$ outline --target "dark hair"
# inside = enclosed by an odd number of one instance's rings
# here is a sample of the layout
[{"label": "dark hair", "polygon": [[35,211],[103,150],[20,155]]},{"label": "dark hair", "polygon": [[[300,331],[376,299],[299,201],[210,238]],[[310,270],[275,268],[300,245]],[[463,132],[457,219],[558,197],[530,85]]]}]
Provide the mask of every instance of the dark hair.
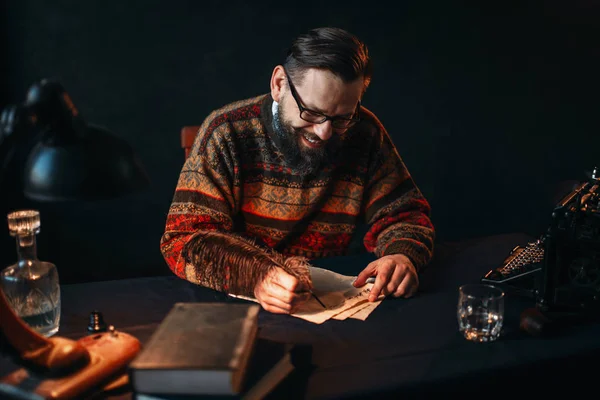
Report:
[{"label": "dark hair", "polygon": [[330,27],[323,27],[310,30],[305,34],[300,35],[292,44],[288,51],[284,67],[291,77],[301,82],[305,71],[310,68],[326,69],[338,76],[346,83],[354,81],[362,76],[364,80],[363,93],[370,84],[372,73],[372,65],[367,46],[355,36],[343,29]]}]

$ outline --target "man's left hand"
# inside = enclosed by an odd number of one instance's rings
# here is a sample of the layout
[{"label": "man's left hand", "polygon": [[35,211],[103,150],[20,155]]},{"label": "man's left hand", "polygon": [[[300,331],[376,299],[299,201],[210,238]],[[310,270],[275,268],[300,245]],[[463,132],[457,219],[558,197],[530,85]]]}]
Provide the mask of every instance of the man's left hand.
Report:
[{"label": "man's left hand", "polygon": [[378,299],[381,293],[386,296],[391,295],[394,297],[410,297],[414,295],[418,289],[419,283],[418,275],[416,269],[410,259],[404,255],[400,254],[384,256],[370,263],[358,276],[354,283],[354,287],[359,287],[364,285],[369,277],[375,276],[375,282],[370,292],[369,301],[374,301]]}]

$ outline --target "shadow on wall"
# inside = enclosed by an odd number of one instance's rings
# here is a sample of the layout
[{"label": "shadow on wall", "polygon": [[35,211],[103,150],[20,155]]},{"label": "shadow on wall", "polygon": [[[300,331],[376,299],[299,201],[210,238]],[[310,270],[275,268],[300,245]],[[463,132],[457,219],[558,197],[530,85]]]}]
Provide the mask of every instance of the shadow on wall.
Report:
[{"label": "shadow on wall", "polygon": [[[586,156],[577,152],[570,152],[564,148],[564,153],[554,157],[567,161],[571,160],[572,164],[562,164],[553,169],[551,163],[537,164],[546,166],[548,173],[535,168],[535,159],[510,157],[511,153],[501,146],[498,140],[486,140],[485,150],[477,151],[472,138],[442,137],[436,152],[436,160],[438,171],[435,181],[435,191],[430,200],[432,205],[432,218],[438,233],[437,239],[441,242],[458,240],[502,233],[521,232],[537,237],[546,231],[555,205],[580,182],[589,179],[593,166],[577,171],[582,165],[582,158],[592,161],[593,153]],[[543,143],[535,143],[541,148]],[[536,155],[532,152],[532,158]]]}]

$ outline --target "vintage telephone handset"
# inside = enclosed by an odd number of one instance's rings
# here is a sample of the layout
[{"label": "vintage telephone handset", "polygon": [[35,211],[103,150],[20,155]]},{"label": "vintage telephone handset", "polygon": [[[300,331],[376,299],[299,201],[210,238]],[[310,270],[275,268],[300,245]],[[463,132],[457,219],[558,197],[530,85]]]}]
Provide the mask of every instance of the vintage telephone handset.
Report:
[{"label": "vintage telephone handset", "polygon": [[2,387],[31,394],[43,399],[63,399],[82,398],[114,382],[127,383],[123,378],[128,364],[140,350],[141,345],[138,339],[126,333],[110,329],[106,332],[97,333],[85,336],[78,340],[74,340],[56,336],[48,339],[34,331],[14,313],[0,289],[0,340],[4,340],[21,368],[0,379],[0,395]]}]

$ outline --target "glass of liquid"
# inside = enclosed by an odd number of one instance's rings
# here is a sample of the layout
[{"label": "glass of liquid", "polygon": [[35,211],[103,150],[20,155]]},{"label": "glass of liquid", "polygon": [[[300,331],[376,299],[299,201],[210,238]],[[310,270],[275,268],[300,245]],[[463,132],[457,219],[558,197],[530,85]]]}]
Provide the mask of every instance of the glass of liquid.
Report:
[{"label": "glass of liquid", "polygon": [[487,342],[496,340],[500,335],[502,330],[504,315],[504,292],[500,289],[492,285],[484,284],[467,284],[459,287],[459,295],[457,307],[457,316],[459,329],[466,339],[475,342]]}]

